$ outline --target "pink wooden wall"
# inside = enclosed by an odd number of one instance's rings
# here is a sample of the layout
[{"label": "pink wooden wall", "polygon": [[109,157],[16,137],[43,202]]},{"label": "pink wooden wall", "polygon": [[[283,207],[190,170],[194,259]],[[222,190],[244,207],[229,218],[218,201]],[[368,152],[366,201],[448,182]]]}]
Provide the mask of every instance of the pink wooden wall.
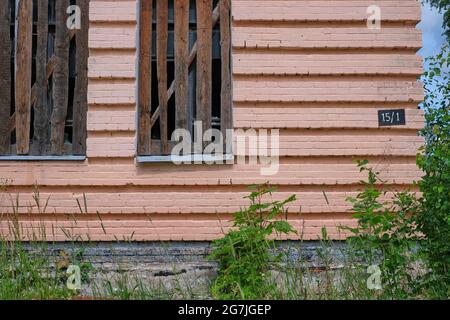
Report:
[{"label": "pink wooden wall", "polygon": [[[299,199],[289,210],[293,225],[303,233],[303,239],[316,239],[322,227],[327,226],[330,237],[341,238],[336,225],[350,222],[349,206],[344,199],[359,189],[357,182],[362,178],[352,160],[366,158],[378,169],[383,170],[382,176],[400,188],[410,187],[421,175],[415,164],[415,156],[422,141],[416,134],[423,124],[423,113],[416,108],[422,97],[421,85],[416,80],[422,71],[422,61],[415,53],[421,46],[421,33],[414,27],[420,21],[420,6],[416,0],[327,0],[308,1],[302,0],[232,0],[232,12],[234,111],[234,128],[280,128],[280,172],[272,177],[260,176],[259,165],[215,166],[177,166],[167,163],[144,165],[136,164],[136,65],[137,7],[136,0],[91,0],[90,28],[89,95],[87,158],[86,162],[0,162],[0,178],[10,179],[10,193],[20,193],[21,216],[25,233],[43,221],[47,229],[47,238],[66,240],[63,230],[93,240],[160,240],[210,240],[219,236],[233,212],[246,204],[247,185],[268,181],[279,186],[278,199],[296,193]],[[378,129],[377,110],[406,108],[407,125],[388,129]],[[374,4],[380,6],[383,21],[381,30],[370,30],[366,27],[367,7]],[[37,214],[36,208],[30,213],[33,184],[38,184],[42,203],[50,195],[47,213]],[[12,211],[10,194],[0,194],[1,212]],[[76,199],[82,200],[84,193],[87,199],[88,213],[80,214]],[[2,222],[3,233],[7,232],[6,221]]]}]

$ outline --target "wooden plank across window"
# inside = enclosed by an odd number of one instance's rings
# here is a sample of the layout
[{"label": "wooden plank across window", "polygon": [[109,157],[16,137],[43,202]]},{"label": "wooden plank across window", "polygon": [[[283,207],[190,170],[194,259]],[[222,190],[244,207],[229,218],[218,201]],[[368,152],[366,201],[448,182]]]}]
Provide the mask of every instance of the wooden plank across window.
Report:
[{"label": "wooden plank across window", "polygon": [[[230,56],[231,54],[231,21],[230,17],[231,13],[230,8],[230,4],[231,0],[222,0],[220,4],[220,13],[221,53],[221,119],[221,128],[232,129],[232,112],[231,108],[232,102],[231,64]],[[223,131],[224,145],[227,146],[227,134]],[[231,150],[224,149],[227,153],[231,153]]]},{"label": "wooden plank across window", "polygon": [[197,0],[197,83],[197,98],[196,103],[197,115],[196,119],[202,122],[203,132],[205,132],[211,128],[211,108],[212,90],[211,86],[212,76],[212,41],[211,37],[212,33],[212,20],[211,16],[212,8],[212,4],[211,0]]},{"label": "wooden plank across window", "polygon": [[[88,81],[87,71],[89,50],[88,45],[89,11],[89,0],[6,0],[0,2],[0,98],[2,102],[0,106],[0,156],[29,155],[37,156],[58,155],[84,155],[86,150],[87,87]],[[75,3],[81,10],[81,29],[68,30],[67,22],[69,15],[68,10]],[[14,36],[12,45],[10,35]],[[14,66],[12,71],[10,65]]]},{"label": "wooden plank across window", "polygon": [[32,0],[18,0],[16,18],[17,22],[15,36],[16,40],[15,61],[15,88],[16,128],[16,146],[18,155],[24,155],[29,153],[31,116],[31,92],[32,70],[32,33],[33,21],[29,18],[33,13],[33,5]]},{"label": "wooden plank across window", "polygon": [[140,0],[140,23],[139,34],[141,39],[139,49],[139,82],[138,86],[139,90],[139,133],[138,150],[139,154],[149,154],[151,147],[151,128],[152,126],[150,122],[151,114],[151,96],[152,92],[151,88],[152,70],[151,61],[152,39],[152,0]]},{"label": "wooden plank across window", "polygon": [[68,17],[67,13],[67,9],[70,4],[70,0],[56,0],[56,25],[55,48],[55,54],[57,62],[55,68],[53,76],[53,98],[54,104],[51,119],[51,136],[50,140],[51,144],[51,153],[57,155],[61,155],[64,142],[64,137],[65,121],[67,116],[69,75],[69,53],[70,43],[68,30],[66,26]]},{"label": "wooden plank across window", "polygon": [[38,7],[38,16],[37,39],[36,70],[35,98],[34,107],[35,114],[34,123],[34,137],[32,154],[37,155],[45,153],[46,146],[46,142],[48,139],[48,132],[47,128],[49,119],[48,120],[47,107],[48,102],[47,95],[47,54],[48,32],[48,0],[40,0]]},{"label": "wooden plank across window", "polygon": [[189,0],[176,0],[174,9],[175,15],[175,81],[175,88],[176,128],[189,130],[189,126],[188,121],[189,117],[188,112],[188,93],[189,61],[188,62],[189,54]]},{"label": "wooden plank across window", "polygon": [[162,154],[168,154],[169,150],[168,141],[168,113],[167,106],[168,108],[167,85],[167,58],[168,36],[168,1],[157,1],[156,7],[157,11],[157,25],[156,29],[157,35],[157,41],[156,45],[157,51],[157,66],[158,88],[159,105],[161,109],[160,120],[160,132],[162,147]]},{"label": "wooden plank across window", "polygon": [[81,11],[81,29],[77,31],[76,42],[77,47],[76,54],[76,75],[74,92],[73,113],[73,137],[72,142],[73,148],[72,153],[76,155],[82,155],[86,154],[87,124],[87,109],[88,103],[87,99],[88,77],[88,65],[89,47],[88,42],[89,20],[89,0],[79,0],[77,3]]},{"label": "wooden plank across window", "polygon": [[[139,126],[138,155],[169,155],[174,143],[169,139],[175,129],[185,129],[191,132],[195,121],[202,121],[203,132],[214,127],[222,129],[223,135],[232,127],[231,114],[231,66],[230,59],[231,45],[230,0],[188,0],[158,1],[140,0],[139,93]],[[156,76],[152,74],[152,62],[156,69]],[[152,39],[156,39],[156,44],[152,46]],[[152,16],[152,9],[157,11]],[[154,16],[154,21],[150,20]]]},{"label": "wooden plank across window", "polygon": [[11,54],[10,29],[10,9],[8,1],[3,1],[0,5],[0,154],[8,154],[10,147],[10,120],[9,122],[11,103],[11,60],[10,62]]}]

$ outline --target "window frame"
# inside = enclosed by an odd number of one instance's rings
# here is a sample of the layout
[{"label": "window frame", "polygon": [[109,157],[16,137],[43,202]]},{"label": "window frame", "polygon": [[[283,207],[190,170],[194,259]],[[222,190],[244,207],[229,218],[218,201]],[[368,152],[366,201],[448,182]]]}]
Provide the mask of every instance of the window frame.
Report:
[{"label": "window frame", "polygon": [[[159,141],[152,139],[151,132],[155,123],[155,112],[151,103],[152,95],[160,93],[153,93],[151,86],[148,82],[152,75],[151,57],[154,52],[154,41],[145,41],[144,39],[155,39],[150,35],[153,33],[155,9],[152,0],[140,0],[137,5],[138,9],[137,65],[138,69],[137,102],[137,113],[136,118],[137,124],[137,163],[154,163],[165,162],[198,163],[211,162],[231,164],[235,161],[232,144],[228,149],[224,145],[224,153],[219,156],[195,153],[181,156],[172,156],[169,150],[168,154],[152,152],[152,142]],[[226,117],[221,118],[220,127],[225,139],[226,135],[223,128],[233,130],[232,114],[233,110],[232,91],[232,73],[231,0],[219,0],[215,8],[213,0],[194,0],[194,6],[199,2],[211,1],[213,10],[211,17],[212,22],[211,31],[220,20],[220,14],[225,13],[228,18],[224,24],[220,23],[220,46],[219,53],[221,57],[221,73],[225,72],[227,80],[224,84],[222,76],[220,95],[220,112],[222,116],[225,110]],[[188,48],[186,60],[188,71],[192,64],[198,65],[196,52],[192,60],[192,43]],[[223,35],[228,36],[225,46],[229,49],[224,63],[224,53],[227,49],[222,50],[223,40]],[[176,84],[176,70],[174,80],[168,91],[168,97],[176,96],[176,89],[171,92],[171,87]],[[188,44],[191,30],[189,26],[192,22],[189,17],[188,28]],[[150,64],[143,62],[143,57],[150,57]],[[187,118],[191,117],[195,119],[195,114],[187,114]],[[147,92],[143,92],[143,87],[147,87]],[[195,22],[198,26],[198,16]],[[145,72],[150,69],[150,75]],[[194,90],[198,90],[195,83]],[[173,8],[176,16],[176,7]],[[175,6],[178,1],[173,1]],[[148,21],[148,16],[153,17]],[[168,50],[165,55],[167,60]],[[191,5],[191,1],[185,0]],[[170,136],[167,140],[170,144]],[[174,51],[178,50],[175,45]],[[150,133],[146,135],[145,130]],[[211,36],[211,46],[213,45]],[[164,148],[160,146],[160,151]],[[187,99],[192,98],[188,95]]]},{"label": "window frame", "polygon": [[[25,1],[9,0],[3,4],[2,13],[8,12],[9,21],[4,22],[3,32],[6,24],[10,25],[10,45],[11,67],[9,80],[11,88],[10,117],[6,121],[9,127],[7,136],[2,142],[6,144],[0,154],[0,161],[82,161],[86,160],[87,138],[87,119],[88,67],[89,47],[88,43],[89,21],[89,0],[39,0]],[[69,15],[66,9],[75,4],[81,10],[81,28],[77,30],[69,30],[66,25]],[[25,92],[26,99],[22,105],[23,112],[18,113],[16,93],[18,89],[16,79],[18,72],[24,73],[27,83],[31,83],[30,87],[24,85],[21,92]],[[60,105],[64,106],[58,111],[52,98],[58,97],[58,92],[68,92]],[[58,75],[65,88],[57,92],[54,88]],[[30,14],[34,16],[30,22],[13,20]],[[64,51],[51,50],[64,40]],[[30,69],[20,67],[19,58],[26,60]],[[28,47],[27,52],[19,52],[18,47]],[[27,40],[18,46],[18,38]],[[73,138],[66,140],[67,134]],[[76,51],[76,47],[84,49]],[[46,20],[47,24],[39,23]],[[57,27],[64,24],[63,28]],[[58,9],[60,14],[55,13]],[[17,138],[19,132],[21,137]]]}]

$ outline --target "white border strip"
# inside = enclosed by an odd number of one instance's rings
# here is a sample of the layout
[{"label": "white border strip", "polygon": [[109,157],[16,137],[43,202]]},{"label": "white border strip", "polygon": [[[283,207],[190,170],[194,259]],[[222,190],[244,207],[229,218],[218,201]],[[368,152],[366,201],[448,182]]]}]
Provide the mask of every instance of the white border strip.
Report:
[{"label": "white border strip", "polygon": [[88,158],[85,156],[0,156],[0,161],[84,161]]},{"label": "white border strip", "polygon": [[163,156],[137,156],[136,158],[138,163],[183,163],[214,162],[225,161],[225,165],[229,161],[234,160],[234,154],[227,154],[219,156],[209,155],[205,155],[197,154],[195,155],[177,156],[173,155]]}]

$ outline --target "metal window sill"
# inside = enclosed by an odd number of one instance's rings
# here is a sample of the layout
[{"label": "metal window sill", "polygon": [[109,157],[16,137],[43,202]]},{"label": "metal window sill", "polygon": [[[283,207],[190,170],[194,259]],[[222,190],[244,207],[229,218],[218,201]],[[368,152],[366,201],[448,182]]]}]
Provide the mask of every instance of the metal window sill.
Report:
[{"label": "metal window sill", "polygon": [[87,157],[85,156],[72,156],[68,155],[66,156],[0,156],[0,161],[85,161]]},{"label": "metal window sill", "polygon": [[138,164],[153,163],[175,163],[190,164],[188,163],[195,164],[203,164],[206,162],[217,162],[224,161],[223,165],[224,164],[233,164],[227,162],[234,161],[234,154],[227,154],[219,156],[206,155],[196,154],[197,155],[177,156],[170,155],[166,156],[137,156],[136,160]]}]

